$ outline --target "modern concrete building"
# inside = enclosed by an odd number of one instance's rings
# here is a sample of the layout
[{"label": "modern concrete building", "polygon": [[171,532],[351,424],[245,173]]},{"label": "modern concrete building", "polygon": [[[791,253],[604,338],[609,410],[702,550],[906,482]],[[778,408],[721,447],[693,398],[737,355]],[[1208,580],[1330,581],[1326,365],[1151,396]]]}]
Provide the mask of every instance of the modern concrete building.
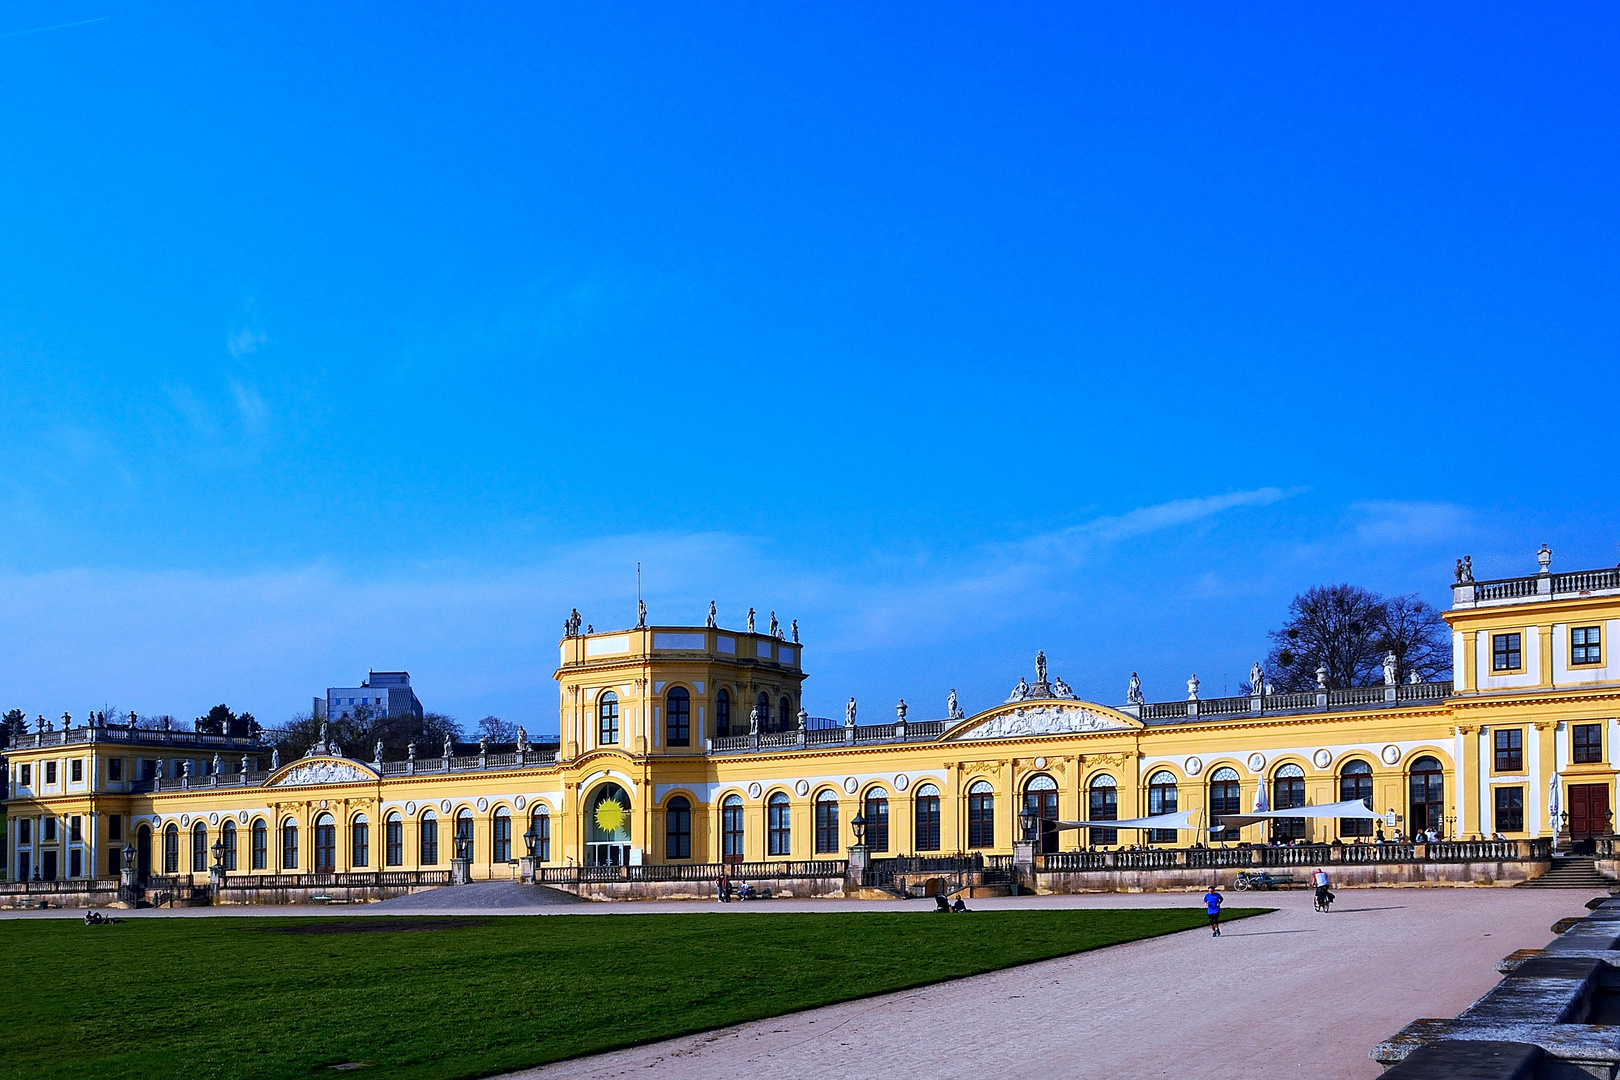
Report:
[{"label": "modern concrete building", "polygon": [[336,719],[350,716],[359,708],[365,708],[370,715],[394,716],[408,713],[420,717],[424,715],[423,707],[410,685],[409,672],[383,672],[374,670],[369,672],[366,680],[359,687],[328,687],[325,698],[317,697],[313,699],[313,715],[318,719]]}]

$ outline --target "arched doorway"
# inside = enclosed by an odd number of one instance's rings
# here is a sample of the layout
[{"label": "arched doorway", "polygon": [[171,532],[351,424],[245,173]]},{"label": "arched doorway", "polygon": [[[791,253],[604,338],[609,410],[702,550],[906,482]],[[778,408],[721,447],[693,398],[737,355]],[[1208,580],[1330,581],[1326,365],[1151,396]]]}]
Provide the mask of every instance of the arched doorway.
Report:
[{"label": "arched doorway", "polygon": [[314,828],[314,872],[320,874],[330,874],[336,871],[336,833],[334,817],[330,814],[323,812],[317,817]]},{"label": "arched doorway", "polygon": [[[1089,786],[1087,820],[1102,821],[1118,820],[1118,801],[1117,782],[1111,775],[1101,774],[1093,778]],[[1118,830],[1111,828],[1091,828],[1089,841],[1095,846],[1112,846],[1118,844]],[[1050,849],[1044,846],[1046,837],[1043,832],[1043,851],[1055,851],[1056,829],[1055,823],[1051,828],[1053,845]]]},{"label": "arched doorway", "polygon": [[1409,769],[1409,827],[1413,834],[1432,827],[1444,837],[1444,775],[1442,765],[1436,757],[1426,755],[1415,760]]},{"label": "arched doorway", "polygon": [[586,821],[586,865],[613,866],[628,865],[630,858],[631,836],[630,798],[618,784],[606,783],[599,787],[588,797]]},{"label": "arched doorway", "polygon": [[[1241,813],[1241,782],[1235,769],[1223,766],[1212,774],[1209,786],[1209,813],[1212,825],[1217,817]],[[1237,840],[1241,838],[1241,830],[1237,828],[1226,828],[1219,832],[1211,833],[1212,838],[1222,840]]]},{"label": "arched doorway", "polygon": [[[1372,809],[1373,784],[1372,767],[1368,762],[1361,760],[1351,760],[1342,766],[1340,781],[1340,802],[1360,799],[1368,809]],[[1341,837],[1368,837],[1373,835],[1373,822],[1366,819],[1339,819],[1339,833]]]},{"label": "arched doorway", "polygon": [[[1150,777],[1148,793],[1148,814],[1154,816],[1177,813],[1179,805],[1179,796],[1176,776],[1168,770],[1160,770]],[[1178,831],[1174,829],[1148,829],[1148,842],[1175,844],[1178,839]]]},{"label": "arched doorway", "polygon": [[1034,815],[1037,819],[1035,836],[1029,838],[1037,841],[1040,854],[1051,853],[1057,850],[1058,789],[1055,781],[1049,776],[1043,774],[1033,777],[1025,787],[1025,812]]},{"label": "arched doorway", "polygon": [[[1272,810],[1292,809],[1305,806],[1305,775],[1299,764],[1289,763],[1281,766],[1273,776]],[[1305,838],[1306,821],[1302,818],[1273,819],[1271,833],[1273,842],[1287,842]]]},{"label": "arched doorway", "polygon": [[137,831],[136,842],[137,856],[136,861],[137,881],[143,888],[151,876],[152,853],[152,834],[149,826],[142,824]]}]

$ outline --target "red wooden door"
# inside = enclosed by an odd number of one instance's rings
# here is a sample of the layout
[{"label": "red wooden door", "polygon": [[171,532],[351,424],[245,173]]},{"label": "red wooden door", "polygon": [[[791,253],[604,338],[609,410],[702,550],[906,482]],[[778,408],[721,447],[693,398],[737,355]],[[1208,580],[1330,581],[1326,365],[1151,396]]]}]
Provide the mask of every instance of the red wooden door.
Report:
[{"label": "red wooden door", "polygon": [[1601,784],[1569,785],[1570,814],[1569,827],[1571,839],[1583,839],[1606,833],[1609,827],[1608,814],[1608,786]]}]

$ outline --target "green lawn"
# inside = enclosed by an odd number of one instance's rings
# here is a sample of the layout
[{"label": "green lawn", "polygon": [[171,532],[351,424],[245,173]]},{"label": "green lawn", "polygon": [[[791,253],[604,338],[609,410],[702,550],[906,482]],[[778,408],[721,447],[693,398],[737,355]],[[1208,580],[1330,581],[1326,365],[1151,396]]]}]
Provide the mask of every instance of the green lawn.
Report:
[{"label": "green lawn", "polygon": [[[372,1064],[363,1074],[408,1078],[475,1077],[1198,927],[1206,918],[1192,903],[1177,909],[976,912],[964,917],[907,912],[604,915],[449,919],[148,918],[89,928],[77,920],[0,921],[0,951],[8,975],[0,981],[0,1060],[7,1075],[38,1079],[87,1077],[288,1078],[338,1075],[329,1067],[354,1060]],[[1237,909],[1224,915],[1235,920],[1267,909]]]}]

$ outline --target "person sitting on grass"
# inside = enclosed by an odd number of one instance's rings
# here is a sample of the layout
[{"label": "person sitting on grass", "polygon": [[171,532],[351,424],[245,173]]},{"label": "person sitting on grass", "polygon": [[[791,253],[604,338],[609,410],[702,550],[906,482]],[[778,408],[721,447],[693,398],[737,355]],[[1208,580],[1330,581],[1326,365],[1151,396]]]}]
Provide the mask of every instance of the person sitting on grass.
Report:
[{"label": "person sitting on grass", "polygon": [[969,911],[965,904],[964,900],[958,895],[951,907],[951,911],[955,913],[961,913]]},{"label": "person sitting on grass", "polygon": [[951,909],[950,904],[945,895],[941,893],[935,895],[936,905],[936,912],[943,913],[950,913]]}]

